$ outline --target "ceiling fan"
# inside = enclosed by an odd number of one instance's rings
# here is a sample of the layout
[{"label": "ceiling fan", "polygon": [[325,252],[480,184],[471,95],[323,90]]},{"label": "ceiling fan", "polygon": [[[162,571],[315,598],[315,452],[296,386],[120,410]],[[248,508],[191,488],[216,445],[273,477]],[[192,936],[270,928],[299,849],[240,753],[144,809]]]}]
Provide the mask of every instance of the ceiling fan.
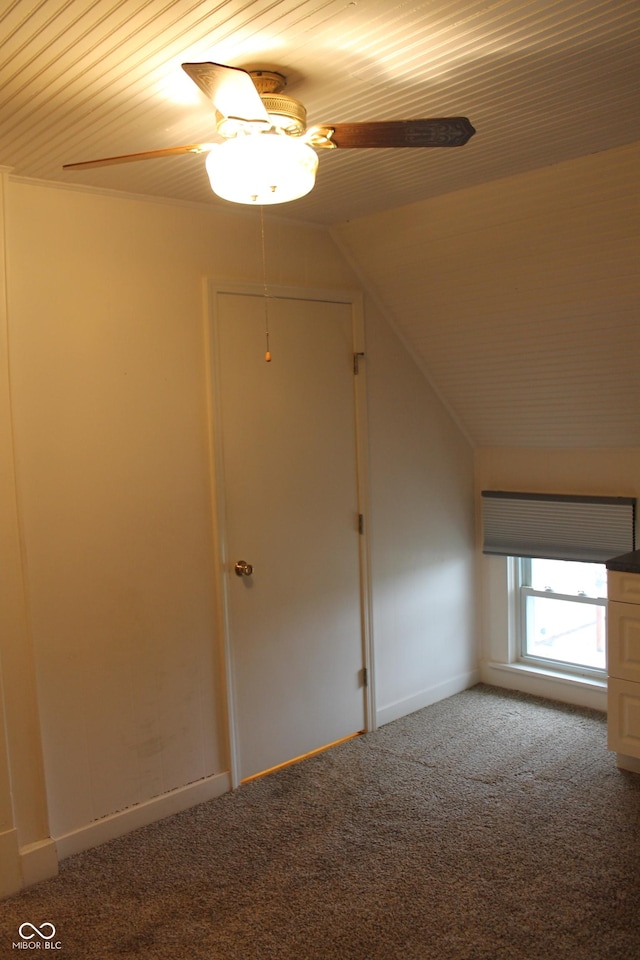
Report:
[{"label": "ceiling fan", "polygon": [[209,62],[182,64],[182,69],[215,106],[217,141],[161,149],[64,165],[63,169],[76,170],[189,153],[207,153],[206,166],[213,191],[225,199],[236,202],[261,205],[286,202],[305,195],[313,188],[318,164],[317,149],[390,148],[405,147],[454,147],[464,145],[476,131],[469,120],[463,117],[325,124],[307,128],[305,107],[298,101],[284,94],[287,78],[272,70],[248,70]]}]

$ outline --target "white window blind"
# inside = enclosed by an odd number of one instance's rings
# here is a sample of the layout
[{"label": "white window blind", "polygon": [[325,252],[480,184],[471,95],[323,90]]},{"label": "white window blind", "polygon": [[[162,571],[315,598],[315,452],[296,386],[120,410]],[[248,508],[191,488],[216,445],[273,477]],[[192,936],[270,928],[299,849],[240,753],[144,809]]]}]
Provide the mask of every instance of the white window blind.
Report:
[{"label": "white window blind", "polygon": [[611,558],[635,550],[635,499],[522,493],[499,491],[482,491],[483,511],[484,553],[498,555],[570,560],[604,563]]}]

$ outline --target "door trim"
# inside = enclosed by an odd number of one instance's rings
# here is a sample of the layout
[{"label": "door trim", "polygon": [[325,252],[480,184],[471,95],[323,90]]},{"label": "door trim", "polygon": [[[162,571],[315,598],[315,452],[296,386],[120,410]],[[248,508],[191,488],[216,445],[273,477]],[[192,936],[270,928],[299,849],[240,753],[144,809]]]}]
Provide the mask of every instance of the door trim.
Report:
[{"label": "door trim", "polygon": [[[235,685],[229,621],[228,572],[230,563],[225,525],[225,486],[221,437],[217,427],[221,420],[218,361],[218,297],[224,293],[265,299],[264,285],[249,283],[235,283],[210,277],[207,281],[206,356],[210,475],[212,498],[212,519],[214,543],[219,661],[224,679],[224,696],[229,768],[232,790],[240,785]],[[361,632],[364,666],[367,672],[367,684],[364,689],[365,715],[365,731],[376,729],[375,672],[372,617],[370,543],[369,534],[370,514],[366,363],[360,362],[354,380],[354,400],[356,427],[356,455],[358,508],[365,520],[359,539]],[[361,291],[324,289],[270,285],[268,299],[303,300],[346,304],[351,306],[354,353],[362,354],[366,362],[363,299]]]}]

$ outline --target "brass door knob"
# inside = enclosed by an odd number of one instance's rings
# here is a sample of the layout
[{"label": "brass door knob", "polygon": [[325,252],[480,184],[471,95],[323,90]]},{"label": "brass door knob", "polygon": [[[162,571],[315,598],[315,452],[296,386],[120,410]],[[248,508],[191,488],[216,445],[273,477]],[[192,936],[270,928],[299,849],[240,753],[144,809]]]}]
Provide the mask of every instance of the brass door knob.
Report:
[{"label": "brass door knob", "polygon": [[238,577],[246,576],[250,576],[253,572],[253,566],[245,561],[244,560],[240,560],[235,563],[234,568],[235,572]]}]

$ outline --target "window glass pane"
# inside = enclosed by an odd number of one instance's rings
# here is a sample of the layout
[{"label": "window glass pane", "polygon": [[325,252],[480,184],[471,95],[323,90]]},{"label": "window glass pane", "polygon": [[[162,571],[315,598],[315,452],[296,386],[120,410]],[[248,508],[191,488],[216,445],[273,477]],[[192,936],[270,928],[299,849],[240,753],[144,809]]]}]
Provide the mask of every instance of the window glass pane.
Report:
[{"label": "window glass pane", "polygon": [[606,666],[605,625],[605,609],[603,605],[528,595],[525,608],[526,624],[525,655],[604,670]]},{"label": "window glass pane", "polygon": [[606,568],[604,564],[587,563],[570,561],[538,559],[531,559],[531,588],[540,591],[549,591],[579,596],[606,598],[607,594]]}]

